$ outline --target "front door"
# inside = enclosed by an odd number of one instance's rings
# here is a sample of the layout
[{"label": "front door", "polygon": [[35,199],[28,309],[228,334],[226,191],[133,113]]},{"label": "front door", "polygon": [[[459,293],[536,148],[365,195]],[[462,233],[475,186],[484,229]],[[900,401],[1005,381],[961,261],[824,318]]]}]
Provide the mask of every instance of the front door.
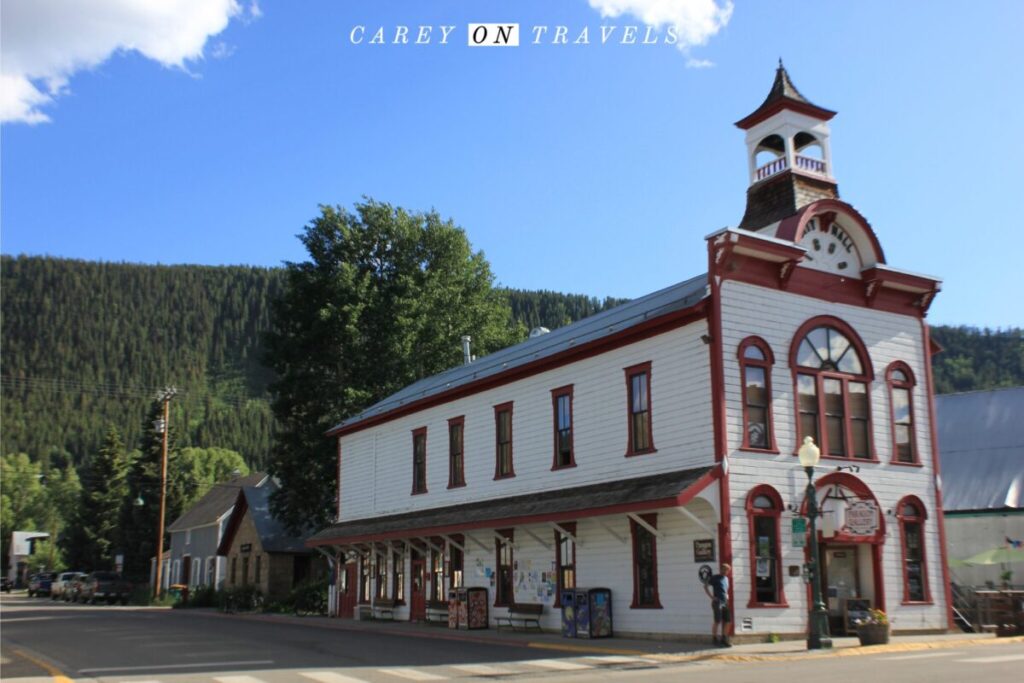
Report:
[{"label": "front door", "polygon": [[416,553],[411,561],[410,618],[411,621],[424,621],[426,617],[426,588],[425,583],[426,565],[424,557]]},{"label": "front door", "polygon": [[830,626],[833,634],[845,633],[844,615],[848,600],[865,597],[860,580],[858,561],[858,548],[854,546],[826,546],[823,550],[824,564],[822,588],[829,615]]},{"label": "front door", "polygon": [[357,604],[358,583],[357,564],[354,562],[350,562],[343,565],[340,573],[338,590],[339,608],[339,617],[344,618],[354,618],[355,605]]},{"label": "front door", "polygon": [[191,586],[191,566],[192,564],[190,556],[184,555],[182,562],[183,572],[180,582],[186,586]]}]

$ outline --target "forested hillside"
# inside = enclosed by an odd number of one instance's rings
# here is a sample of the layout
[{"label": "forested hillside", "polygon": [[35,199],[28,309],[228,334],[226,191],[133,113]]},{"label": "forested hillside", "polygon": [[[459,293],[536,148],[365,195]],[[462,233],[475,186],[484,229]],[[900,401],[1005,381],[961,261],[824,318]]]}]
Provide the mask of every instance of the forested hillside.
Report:
[{"label": "forested hillside", "polygon": [[[2,307],[0,366],[2,385],[0,448],[3,454],[25,452],[46,470],[51,458],[65,454],[79,466],[97,452],[109,427],[115,427],[130,447],[138,443],[144,417],[158,388],[172,384],[182,391],[174,401],[172,420],[181,446],[218,447],[239,451],[253,468],[262,468],[271,445],[273,423],[267,390],[271,377],[262,364],[262,333],[268,328],[271,299],[280,293],[284,277],[279,269],[236,267],[165,266],[101,263],[49,258],[4,256],[0,264]],[[933,328],[933,337],[945,350],[935,360],[936,388],[942,393],[1024,384],[1024,331],[1015,329],[993,331],[941,326]],[[543,291],[507,290],[514,318],[531,328],[542,325],[552,329],[615,305],[619,301]]]}]

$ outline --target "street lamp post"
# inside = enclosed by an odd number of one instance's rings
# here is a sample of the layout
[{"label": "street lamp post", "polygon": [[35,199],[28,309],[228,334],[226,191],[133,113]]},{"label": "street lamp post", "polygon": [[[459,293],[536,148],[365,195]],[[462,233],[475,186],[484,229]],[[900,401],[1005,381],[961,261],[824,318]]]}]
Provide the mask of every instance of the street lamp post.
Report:
[{"label": "street lamp post", "polygon": [[820,458],[820,449],[815,445],[812,437],[806,436],[798,452],[799,460],[809,478],[806,493],[809,522],[810,544],[809,542],[810,557],[807,566],[812,585],[812,605],[808,617],[808,631],[807,646],[808,650],[828,648],[832,647],[829,629],[827,611],[822,596],[816,524],[818,509],[815,487],[813,482],[814,468]]},{"label": "street lamp post", "polygon": [[159,515],[156,554],[155,581],[153,596],[158,600],[161,594],[163,550],[163,539],[165,531],[168,451],[169,416],[169,403],[178,391],[172,387],[166,389],[158,395],[158,400],[163,402],[163,417],[153,424],[162,437],[161,478]]}]

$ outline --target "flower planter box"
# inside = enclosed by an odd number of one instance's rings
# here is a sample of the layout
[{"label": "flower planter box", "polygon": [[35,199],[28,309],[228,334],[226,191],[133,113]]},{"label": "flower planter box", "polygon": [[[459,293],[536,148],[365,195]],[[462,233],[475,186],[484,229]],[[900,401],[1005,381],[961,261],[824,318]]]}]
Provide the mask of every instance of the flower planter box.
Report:
[{"label": "flower planter box", "polygon": [[889,624],[864,624],[857,627],[857,634],[861,645],[864,646],[887,644],[890,638]]}]

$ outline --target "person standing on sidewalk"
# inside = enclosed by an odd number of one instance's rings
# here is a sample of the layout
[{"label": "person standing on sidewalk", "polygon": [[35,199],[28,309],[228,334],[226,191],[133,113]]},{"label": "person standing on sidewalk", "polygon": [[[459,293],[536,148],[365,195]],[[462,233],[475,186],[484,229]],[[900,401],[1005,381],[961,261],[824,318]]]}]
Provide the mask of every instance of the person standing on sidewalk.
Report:
[{"label": "person standing on sidewalk", "polygon": [[[731,647],[728,634],[731,615],[728,600],[730,582],[731,568],[730,564],[721,564],[721,573],[713,575],[704,586],[704,590],[711,600],[713,615],[712,638],[715,645],[722,647]],[[721,637],[719,637],[719,628],[721,628]]]}]

